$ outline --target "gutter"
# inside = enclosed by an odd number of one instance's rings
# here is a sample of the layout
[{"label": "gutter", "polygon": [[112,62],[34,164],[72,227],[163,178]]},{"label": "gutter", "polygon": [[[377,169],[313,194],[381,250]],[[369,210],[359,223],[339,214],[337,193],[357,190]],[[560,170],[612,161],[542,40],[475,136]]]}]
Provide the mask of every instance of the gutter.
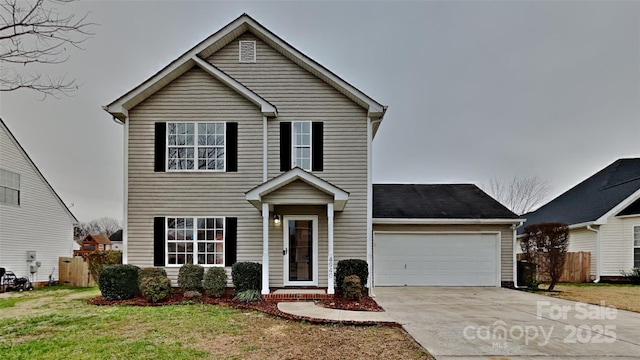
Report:
[{"label": "gutter", "polygon": [[596,278],[593,283],[599,283],[600,281],[601,267],[601,240],[599,228],[598,229],[594,229],[591,224],[586,226],[587,229],[596,233]]},{"label": "gutter", "polygon": [[512,267],[513,276],[514,288],[518,289],[517,280],[518,280],[517,275],[517,253],[516,249],[517,245],[517,229],[521,227],[524,223],[524,221],[522,221],[518,224],[514,224],[511,226],[513,233],[513,250],[512,248],[513,256],[512,255],[513,269]]}]

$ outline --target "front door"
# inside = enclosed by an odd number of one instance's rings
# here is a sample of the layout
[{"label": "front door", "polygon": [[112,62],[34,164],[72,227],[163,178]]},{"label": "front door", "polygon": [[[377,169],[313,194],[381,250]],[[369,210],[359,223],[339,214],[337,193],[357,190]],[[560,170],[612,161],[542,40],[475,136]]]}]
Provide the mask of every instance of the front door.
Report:
[{"label": "front door", "polygon": [[313,285],[317,286],[318,262],[317,256],[318,252],[317,240],[318,228],[318,216],[285,216],[283,225],[284,239],[283,249],[284,275],[284,284],[290,286],[304,286]]}]

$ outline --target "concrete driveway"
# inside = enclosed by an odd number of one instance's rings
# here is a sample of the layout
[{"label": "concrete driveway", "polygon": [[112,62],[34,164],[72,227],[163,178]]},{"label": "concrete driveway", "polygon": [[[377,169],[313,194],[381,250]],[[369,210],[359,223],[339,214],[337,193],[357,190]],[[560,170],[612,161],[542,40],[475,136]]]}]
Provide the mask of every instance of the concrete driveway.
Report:
[{"label": "concrete driveway", "polygon": [[640,359],[640,314],[599,306],[590,305],[502,288],[406,287],[381,287],[374,289],[375,299],[395,321],[403,325],[405,330],[437,359],[546,359],[601,359],[605,357],[617,359]]}]

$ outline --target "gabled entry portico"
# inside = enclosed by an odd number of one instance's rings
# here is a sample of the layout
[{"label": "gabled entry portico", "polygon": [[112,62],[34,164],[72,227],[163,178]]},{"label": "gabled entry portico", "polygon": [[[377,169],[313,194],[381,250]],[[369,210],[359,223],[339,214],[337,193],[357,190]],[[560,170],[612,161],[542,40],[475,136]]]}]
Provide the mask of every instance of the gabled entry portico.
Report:
[{"label": "gabled entry portico", "polygon": [[[262,212],[263,223],[262,284],[262,294],[269,294],[270,278],[282,277],[282,286],[310,286],[327,287],[327,294],[335,294],[334,277],[334,251],[333,247],[334,221],[334,213],[343,211],[349,198],[349,193],[310,173],[299,168],[295,168],[256,187],[245,194],[247,200]],[[270,272],[270,257],[274,260],[274,242],[282,243],[282,271]],[[269,232],[274,233],[273,226],[278,226],[275,232],[283,235],[271,240],[272,252],[269,252],[270,245]],[[273,217],[280,220],[280,224],[270,223]],[[319,271],[325,268],[326,279]],[[281,250],[277,244],[276,249]]]}]

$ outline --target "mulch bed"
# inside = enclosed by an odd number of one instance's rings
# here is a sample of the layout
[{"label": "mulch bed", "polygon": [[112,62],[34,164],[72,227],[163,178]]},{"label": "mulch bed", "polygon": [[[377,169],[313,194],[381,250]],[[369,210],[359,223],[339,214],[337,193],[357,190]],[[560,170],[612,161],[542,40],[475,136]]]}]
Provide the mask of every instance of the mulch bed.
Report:
[{"label": "mulch bed", "polygon": [[[121,300],[107,300],[101,296],[89,299],[87,303],[92,305],[107,306],[111,305],[132,306],[164,306],[186,304],[201,303],[213,305],[225,305],[234,308],[244,310],[254,310],[285,319],[299,321],[304,321],[316,324],[334,324],[368,326],[374,325],[395,326],[400,326],[392,322],[361,322],[341,321],[311,318],[284,313],[278,309],[277,302],[270,301],[244,302],[235,301],[229,294],[219,298],[211,296],[203,295],[199,301],[185,299],[183,295],[180,291],[173,291],[166,300],[156,303],[149,302],[147,299],[140,296],[131,299]],[[345,310],[368,311],[384,311],[374,300],[369,297],[363,297],[357,302],[338,297],[330,300],[326,300],[315,302],[321,306]]]}]

